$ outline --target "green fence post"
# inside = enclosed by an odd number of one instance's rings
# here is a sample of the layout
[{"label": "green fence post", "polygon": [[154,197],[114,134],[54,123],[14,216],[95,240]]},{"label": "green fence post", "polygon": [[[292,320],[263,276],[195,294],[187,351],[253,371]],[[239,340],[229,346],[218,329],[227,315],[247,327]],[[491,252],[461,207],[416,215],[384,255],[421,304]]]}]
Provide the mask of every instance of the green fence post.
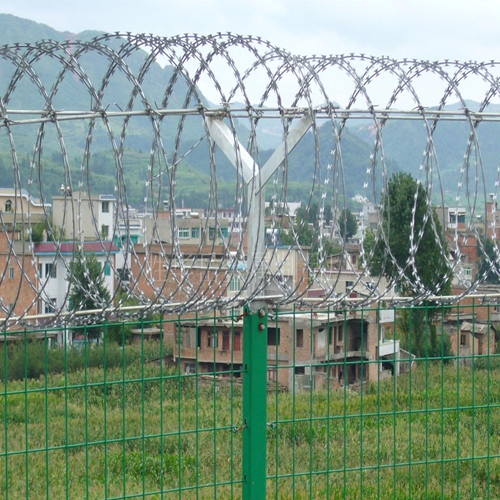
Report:
[{"label": "green fence post", "polygon": [[243,500],[258,500],[266,498],[266,480],[267,414],[267,311],[265,307],[256,307],[254,305],[245,307],[243,342],[243,361],[244,365],[243,382],[243,455],[242,459],[243,473]]}]

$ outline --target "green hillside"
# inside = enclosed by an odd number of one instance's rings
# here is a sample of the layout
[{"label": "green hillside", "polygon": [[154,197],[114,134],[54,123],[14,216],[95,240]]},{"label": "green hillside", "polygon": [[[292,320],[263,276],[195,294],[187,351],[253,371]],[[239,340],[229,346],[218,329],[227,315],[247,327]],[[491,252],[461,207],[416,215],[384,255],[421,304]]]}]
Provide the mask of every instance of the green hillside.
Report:
[{"label": "green hillside", "polygon": [[[488,191],[497,179],[500,154],[500,144],[497,139],[500,132],[500,123],[490,122],[480,123],[475,130],[479,145],[479,150],[471,150],[468,165],[465,159],[468,142],[471,137],[471,128],[469,123],[463,121],[439,122],[433,135],[434,151],[432,164],[436,180],[438,169],[440,174],[440,180],[444,190],[456,193],[458,182],[462,183],[461,195],[465,194],[466,185],[473,193],[477,187],[480,194]],[[428,132],[421,121],[389,121],[383,130],[383,145],[386,155],[415,176],[419,175],[420,166],[424,159],[424,151],[427,146]],[[355,132],[360,139],[367,141],[373,141],[373,132],[371,127],[365,125]],[[469,101],[470,109],[477,109],[480,104]],[[447,110],[458,109],[459,105],[446,106]],[[460,172],[463,166],[467,167],[462,176]],[[488,111],[497,111],[493,105]]]}]

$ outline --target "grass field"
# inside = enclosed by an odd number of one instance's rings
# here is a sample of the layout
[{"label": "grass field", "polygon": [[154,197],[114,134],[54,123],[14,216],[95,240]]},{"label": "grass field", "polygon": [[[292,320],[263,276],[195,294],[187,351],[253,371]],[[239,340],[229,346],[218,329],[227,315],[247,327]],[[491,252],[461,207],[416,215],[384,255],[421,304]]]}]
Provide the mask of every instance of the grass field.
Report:
[{"label": "grass field", "polygon": [[[132,360],[111,368],[91,368],[45,375],[37,379],[4,382],[0,399],[0,476],[1,498],[76,498],[241,498],[241,467],[241,386],[236,383],[216,384],[206,378],[182,374],[142,358],[155,359],[154,348],[129,348],[123,351]],[[500,498],[500,408],[500,369],[491,369],[483,359],[475,367],[419,363],[416,372],[367,386],[361,394],[346,390],[268,394],[268,498],[437,498]]]}]

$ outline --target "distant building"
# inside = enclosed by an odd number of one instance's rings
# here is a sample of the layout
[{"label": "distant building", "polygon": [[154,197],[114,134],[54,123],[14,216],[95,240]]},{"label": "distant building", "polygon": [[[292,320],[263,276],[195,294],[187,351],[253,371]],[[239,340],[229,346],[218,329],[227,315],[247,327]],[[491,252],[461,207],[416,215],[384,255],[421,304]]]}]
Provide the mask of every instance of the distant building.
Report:
[{"label": "distant building", "polygon": [[464,315],[464,320],[459,323],[448,323],[445,328],[450,337],[452,349],[453,353],[459,357],[459,361],[463,364],[472,364],[472,357],[490,355],[497,353],[497,339],[498,333],[494,323],[487,322],[483,323],[475,320],[474,318]]},{"label": "distant building", "polygon": [[[312,390],[327,386],[338,387],[369,381],[377,381],[400,371],[399,341],[379,341],[376,316],[349,312],[332,314],[320,313],[314,315],[285,313],[270,318],[268,327],[267,354],[267,365],[268,381],[287,390]],[[243,320],[229,321],[228,320],[187,322],[175,327],[174,338],[174,357],[185,372],[211,373],[215,371],[228,372],[235,371],[237,377],[243,366]],[[379,350],[384,363],[374,363],[379,357]]]},{"label": "distant building", "polygon": [[379,207],[366,199],[363,205],[362,210],[360,221],[362,224],[357,224],[360,230],[362,225],[365,231],[368,230],[375,232],[377,230],[379,223]]},{"label": "distant building", "polygon": [[101,239],[109,241],[116,236],[115,227],[115,210],[116,198],[112,195],[103,194],[96,196],[89,196],[88,193],[78,191],[66,193],[62,196],[53,196],[53,225],[63,230],[63,239],[80,241]]},{"label": "distant building", "polygon": [[466,209],[463,207],[453,207],[441,206],[439,207],[435,207],[438,218],[440,222],[442,228],[446,231],[455,232],[455,231],[462,232],[466,230]]},{"label": "distant building", "polygon": [[175,239],[179,239],[179,245],[209,245],[213,244],[218,245],[229,239],[230,235],[230,229],[229,220],[217,217],[205,217],[202,210],[194,210],[187,208],[175,210],[175,216],[173,219],[170,211],[159,211],[156,218],[150,217],[144,217],[145,233],[145,241],[149,243],[161,243],[172,244]]},{"label": "distant building", "polygon": [[[52,242],[34,244],[34,255],[36,260],[38,301],[38,314],[50,314],[60,311],[68,310],[70,306],[67,301],[70,286],[68,279],[71,263],[76,252],[81,251],[79,242],[64,242],[59,244]],[[115,281],[116,259],[119,249],[111,242],[93,241],[95,242],[85,242],[82,249],[84,253],[91,253],[95,255],[101,266],[104,277],[104,283],[112,298],[115,292]],[[62,333],[60,333],[58,339],[59,343],[63,342]]]},{"label": "distant building", "polygon": [[36,301],[38,286],[36,268],[34,264],[33,247],[31,243],[22,240],[20,231],[0,231],[0,274],[0,319],[12,314],[16,316],[27,315],[36,315],[38,311]]},{"label": "distant building", "polygon": [[25,225],[43,222],[50,211],[51,205],[33,197],[24,189],[19,190],[12,188],[0,188],[0,222],[4,227],[13,224],[17,225],[21,224]]}]

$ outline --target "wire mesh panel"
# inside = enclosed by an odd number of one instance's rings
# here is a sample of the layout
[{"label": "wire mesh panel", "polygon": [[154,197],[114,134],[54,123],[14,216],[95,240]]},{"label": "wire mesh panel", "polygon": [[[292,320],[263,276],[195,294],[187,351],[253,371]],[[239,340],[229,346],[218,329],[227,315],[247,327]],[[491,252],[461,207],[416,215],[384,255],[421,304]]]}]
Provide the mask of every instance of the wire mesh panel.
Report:
[{"label": "wire mesh panel", "polygon": [[[238,430],[241,424],[241,371],[226,363],[224,370],[213,356],[203,360],[185,357],[183,345],[189,345],[179,332],[192,329],[191,323],[185,328],[177,321],[165,322],[158,318],[154,320],[123,324],[108,323],[78,330],[80,342],[60,347],[51,346],[51,341],[63,331],[27,332],[7,338],[2,349],[1,439],[0,470],[3,498],[149,498],[241,497],[241,440]],[[196,319],[192,321],[210,329],[216,318]],[[104,331],[104,342],[95,343],[97,328]],[[180,355],[190,360],[174,366],[173,358]]]},{"label": "wire mesh panel", "polygon": [[[266,432],[256,437],[267,451],[263,461],[266,469],[264,489],[266,498],[497,498],[500,450],[496,436],[500,410],[498,401],[497,306],[471,302],[457,307],[275,310],[269,320],[267,340],[267,381],[263,401],[255,390],[250,396],[263,412],[267,404]],[[0,471],[3,498],[241,498],[245,478],[242,473],[243,431],[253,423],[244,418],[242,380],[252,368],[245,365],[242,352],[244,337],[242,314],[216,314],[122,323],[106,323],[77,330],[78,343],[57,348],[52,341],[64,332],[54,329],[6,336],[2,352]],[[98,329],[104,330],[104,341],[94,342]]]},{"label": "wire mesh panel", "polygon": [[[497,375],[496,328],[491,319],[496,313],[492,307],[472,305],[458,308],[396,309],[390,313],[378,309],[309,311],[298,311],[276,315],[276,328],[280,336],[269,335],[269,378],[275,385],[275,393],[269,396],[268,469],[268,498],[493,498],[500,494],[495,478],[499,465],[495,426],[499,410],[496,395]],[[469,322],[471,315],[482,316],[487,327],[478,329]],[[419,342],[423,336],[422,351],[415,356],[404,349]],[[373,320],[383,312],[387,317],[383,327],[377,327]]]}]

